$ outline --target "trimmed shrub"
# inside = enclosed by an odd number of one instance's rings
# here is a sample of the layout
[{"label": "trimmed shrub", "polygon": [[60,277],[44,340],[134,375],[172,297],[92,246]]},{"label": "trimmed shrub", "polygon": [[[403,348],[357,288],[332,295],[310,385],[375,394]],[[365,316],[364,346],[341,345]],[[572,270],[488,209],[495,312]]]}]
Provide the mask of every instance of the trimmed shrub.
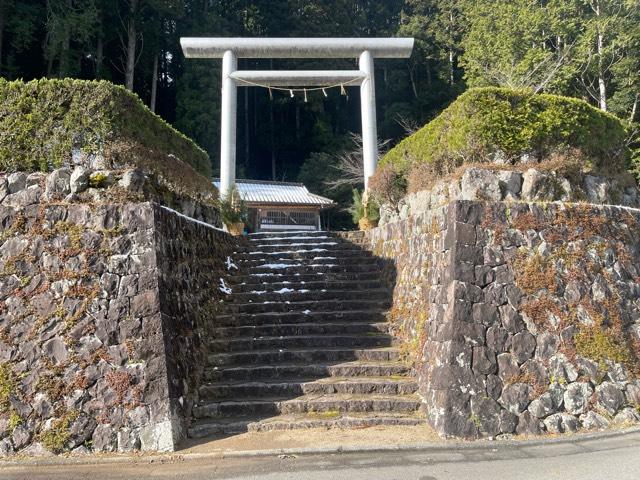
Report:
[{"label": "trimmed shrub", "polygon": [[406,179],[413,168],[423,163],[432,177],[444,176],[464,164],[494,162],[496,156],[501,156],[504,162],[516,164],[525,152],[539,159],[544,159],[555,153],[574,149],[580,151],[584,160],[583,171],[592,171],[614,175],[629,169],[630,151],[626,144],[627,134],[624,124],[614,116],[599,110],[579,99],[500,88],[482,88],[466,91],[436,118],[413,135],[405,139],[386,154],[380,162],[381,166],[391,164],[396,172]]},{"label": "trimmed shrub", "polygon": [[80,153],[87,156],[103,156],[106,160],[137,164],[137,158],[129,155],[134,151],[142,157],[164,157],[164,171],[177,170],[176,175],[183,171],[182,161],[207,178],[212,176],[211,162],[207,154],[192,141],[149,110],[136,95],[119,86],[103,81],[86,81],[71,79],[54,80],[44,79],[27,82],[16,81],[10,82],[0,79],[0,170],[13,171],[46,171],[71,163],[73,153]]}]

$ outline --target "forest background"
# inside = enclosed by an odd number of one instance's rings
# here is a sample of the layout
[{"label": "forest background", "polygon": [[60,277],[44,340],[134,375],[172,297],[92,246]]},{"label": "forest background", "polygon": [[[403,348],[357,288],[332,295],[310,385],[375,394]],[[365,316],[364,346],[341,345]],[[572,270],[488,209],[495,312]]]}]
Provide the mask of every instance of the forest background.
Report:
[{"label": "forest background", "polygon": [[[429,121],[467,88],[494,85],[579,97],[620,117],[630,124],[629,143],[637,146],[640,92],[640,0],[147,0],[0,0],[0,76],[9,79],[63,78],[106,79],[134,91],[154,111],[208,151],[215,171],[219,166],[220,61],[184,59],[178,40],[184,36],[307,37],[368,37],[415,36],[416,46],[410,60],[382,60],[375,63],[379,137],[390,146]],[[360,111],[358,89],[347,87],[345,96],[339,88],[292,98],[287,92],[270,92],[261,88],[243,88],[239,91],[238,142],[238,177],[303,182],[313,191],[330,197],[344,205],[349,204],[351,186],[330,187],[340,176],[340,157],[358,150],[352,136],[360,131]],[[353,69],[356,60],[239,60],[241,69]],[[336,226],[348,223],[348,215],[334,214]]]}]

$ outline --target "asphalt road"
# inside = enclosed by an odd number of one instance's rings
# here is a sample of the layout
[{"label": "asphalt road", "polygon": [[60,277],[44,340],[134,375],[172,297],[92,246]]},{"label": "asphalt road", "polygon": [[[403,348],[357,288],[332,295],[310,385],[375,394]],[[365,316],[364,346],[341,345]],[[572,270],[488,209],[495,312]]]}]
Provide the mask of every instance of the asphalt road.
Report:
[{"label": "asphalt road", "polygon": [[514,445],[500,443],[462,448],[432,448],[421,451],[349,453],[316,455],[225,458],[176,459],[172,461],[149,460],[142,457],[134,462],[73,465],[17,466],[0,465],[0,480],[33,480],[38,479],[59,480],[182,479],[194,480],[217,479],[306,480],[319,479],[378,480],[460,480],[464,479],[483,480],[507,479],[582,480],[640,480],[640,431],[608,438],[580,439],[540,445],[523,443]]}]

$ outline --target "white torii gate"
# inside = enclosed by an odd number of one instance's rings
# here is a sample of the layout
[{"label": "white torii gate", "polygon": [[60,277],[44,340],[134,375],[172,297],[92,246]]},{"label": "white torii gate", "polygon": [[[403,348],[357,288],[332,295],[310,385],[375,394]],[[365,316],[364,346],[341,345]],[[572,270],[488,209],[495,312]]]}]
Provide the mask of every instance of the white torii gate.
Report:
[{"label": "white torii gate", "polygon": [[[237,86],[290,87],[303,87],[341,85],[360,85],[365,190],[368,186],[369,177],[375,172],[378,157],[374,67],[374,58],[408,58],[411,54],[414,42],[413,38],[216,38],[199,37],[179,39],[186,58],[222,58],[221,150],[220,188],[222,196],[230,191],[235,183],[236,157]],[[238,71],[237,58],[359,58],[359,70],[347,71]]]}]

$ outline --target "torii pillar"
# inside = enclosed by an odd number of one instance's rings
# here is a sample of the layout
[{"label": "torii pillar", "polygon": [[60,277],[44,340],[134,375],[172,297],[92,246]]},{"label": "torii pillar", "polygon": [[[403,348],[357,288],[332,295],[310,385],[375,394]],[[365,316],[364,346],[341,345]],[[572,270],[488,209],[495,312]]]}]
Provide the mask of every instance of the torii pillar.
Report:
[{"label": "torii pillar", "polygon": [[[413,38],[200,38],[180,38],[181,45],[186,58],[222,58],[221,149],[220,188],[222,196],[229,192],[235,183],[237,111],[237,86],[289,87],[324,87],[334,85],[360,85],[362,125],[364,183],[367,190],[369,179],[375,172],[378,157],[374,66],[374,58],[408,58],[411,54],[414,42]],[[359,58],[359,70],[349,71],[237,71],[237,58]]]}]

